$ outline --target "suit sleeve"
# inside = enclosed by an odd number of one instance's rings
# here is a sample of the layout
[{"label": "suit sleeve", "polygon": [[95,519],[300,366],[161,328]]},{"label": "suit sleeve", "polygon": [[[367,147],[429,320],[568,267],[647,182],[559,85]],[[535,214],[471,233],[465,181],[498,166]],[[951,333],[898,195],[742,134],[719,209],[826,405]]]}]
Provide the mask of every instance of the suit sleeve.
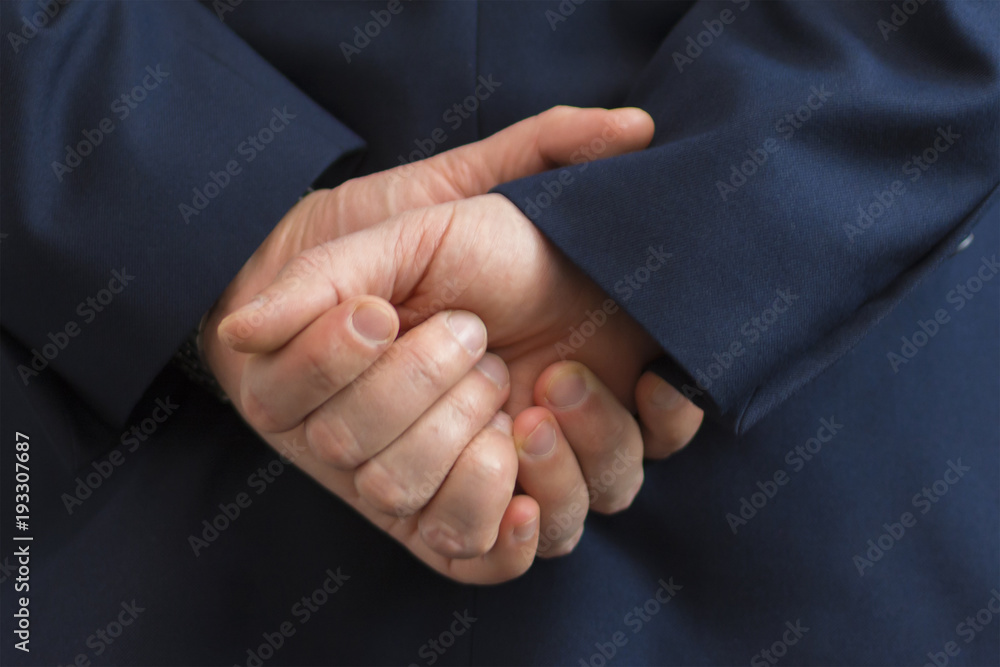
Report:
[{"label": "suit sleeve", "polygon": [[[653,368],[731,430],[740,434],[843,355],[927,273],[954,251],[998,194],[998,29],[1000,5],[989,2],[752,2],[697,2],[667,37],[625,103],[647,109],[658,126],[649,150],[532,177],[498,187],[561,249],[613,297],[659,341],[667,356]],[[901,350],[886,351],[886,372],[898,371]],[[583,149],[600,156],[601,141]],[[986,256],[983,265],[997,270],[995,257]]]},{"label": "suit sleeve", "polygon": [[22,382],[28,387],[46,372],[60,376],[107,421],[121,425],[148,385],[275,224],[323,171],[364,146],[359,138],[278,73],[204,7],[195,3],[107,2],[3,2],[2,173],[3,329],[31,351],[31,364],[17,366]]}]

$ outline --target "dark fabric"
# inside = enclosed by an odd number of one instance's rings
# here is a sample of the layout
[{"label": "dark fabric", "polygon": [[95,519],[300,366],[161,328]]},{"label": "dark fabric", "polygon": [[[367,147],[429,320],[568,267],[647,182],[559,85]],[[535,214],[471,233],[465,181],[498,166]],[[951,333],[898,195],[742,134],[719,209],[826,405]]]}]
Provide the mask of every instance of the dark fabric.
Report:
[{"label": "dark fabric", "polygon": [[[19,542],[0,540],[0,663],[33,665],[616,664],[988,665],[1000,663],[1000,478],[1000,279],[996,279],[1000,212],[984,204],[997,184],[997,10],[992,3],[671,3],[529,2],[461,3],[207,3],[2,3],[1,255],[3,535],[14,534],[15,432],[31,437],[30,654],[15,650]],[[660,339],[670,360],[657,367],[665,376],[690,385],[736,340],[748,348],[697,398],[714,413],[692,444],[669,462],[646,465],[646,483],[634,507],[615,518],[593,516],[574,555],[537,564],[518,581],[487,588],[459,586],[436,575],[263,445],[232,411],[165,365],[176,347],[284,212],[322,171],[327,184],[467,143],[558,103],[609,106],[639,103],[658,120],[653,149],[571,170],[573,181],[533,218],[552,240]],[[231,158],[242,168],[196,217],[180,211]],[[949,127],[961,136],[914,182],[904,165]],[[115,127],[69,174],[52,169],[107,116]],[[558,171],[499,189],[527,212],[551,183]],[[286,109],[296,115],[251,162],[238,149]],[[826,85],[831,94],[789,138],[775,124]],[[717,185],[761,146],[768,158],[723,202]],[[898,179],[906,189],[864,230],[844,229],[874,202]],[[784,289],[789,307],[751,345],[741,326],[774,305]],[[160,66],[167,73],[123,119],[112,105]],[[76,307],[106,290],[116,270],[128,284],[88,320]],[[23,378],[35,350],[65,342],[45,369]],[[651,245],[670,259],[641,282]],[[702,51],[678,71],[673,54],[687,52],[690,38]],[[489,96],[457,111],[481,83],[491,80]],[[628,277],[640,286],[627,299],[615,286]],[[307,615],[303,595],[325,600]],[[235,515],[233,504],[242,492],[250,502]],[[973,230],[971,247],[948,255]]]},{"label": "dark fabric", "polygon": [[[677,24],[636,82],[625,102],[649,110],[658,124],[652,148],[641,153],[569,170],[563,184],[555,171],[496,188],[511,199],[657,339],[684,374],[657,367],[730,428],[742,433],[847,351],[968,234],[1000,179],[999,4],[926,3],[895,32],[878,28],[893,12],[883,4],[769,2],[751,7],[699,3]],[[662,248],[671,258],[651,274],[645,266],[648,248]],[[686,40],[703,32],[708,46]]]},{"label": "dark fabric", "polygon": [[[665,463],[647,463],[645,485],[632,509],[613,517],[590,516],[577,552],[561,560],[537,562],[521,580],[487,589],[454,585],[428,570],[392,541],[294,468],[275,465],[276,456],[230,410],[170,369],[157,379],[123,430],[103,427],[54,374],[25,390],[13,368],[29,355],[5,336],[0,392],[3,397],[4,475],[12,474],[14,430],[30,435],[32,477],[31,654],[11,648],[17,562],[9,536],[0,545],[0,600],[2,607],[0,663],[69,666],[80,653],[97,665],[242,665],[287,620],[296,631],[264,665],[376,664],[461,665],[601,665],[601,646],[620,665],[769,665],[755,654],[782,640],[786,621],[810,628],[778,665],[922,665],[952,641],[960,652],[951,665],[996,665],[1000,659],[1000,601],[987,606],[1000,581],[998,405],[1000,394],[1000,277],[994,276],[968,301],[948,302],[1000,249],[1000,216],[995,212],[977,228],[973,246],[944,264],[830,369],[738,440],[715,424],[707,424],[687,450]],[[896,374],[885,358],[940,308],[952,319]],[[114,445],[122,458],[116,466],[105,456],[76,469],[55,456],[74,438]],[[252,502],[196,557],[188,540],[204,530],[243,491]],[[308,618],[292,609],[338,569],[351,578]],[[145,610],[110,646],[97,637],[132,599]],[[159,399],[179,407],[142,442],[128,431],[152,417]],[[477,620],[442,654],[430,647],[467,610]],[[654,614],[635,613],[670,579],[684,587]],[[727,515],[740,516],[742,499],[760,504],[766,490],[774,495],[733,533]],[[860,576],[856,564],[879,539],[890,547]],[[88,477],[96,489],[68,514],[62,494],[73,496]],[[949,461],[971,469],[938,496]],[[917,522],[896,541],[886,530],[908,511]],[[828,443],[812,442],[825,420],[842,426]],[[4,527],[14,525],[9,495],[4,495]],[[258,471],[270,465],[281,471],[268,482]],[[780,470],[789,477],[783,486],[769,487]],[[624,632],[625,646],[613,646],[615,632]],[[918,497],[926,487],[937,502]]]},{"label": "dark fabric", "polygon": [[[71,3],[59,9],[45,27],[25,43],[6,43],[3,49],[2,212],[6,247],[2,293],[4,329],[38,354],[35,368],[25,364],[24,381],[30,385],[43,373],[59,373],[103,417],[121,426],[143,392],[268,232],[321,172],[340,156],[363,147],[361,140],[268,64],[205,9],[192,3]],[[41,11],[35,2],[3,2],[3,25],[20,28],[21,18]]]}]

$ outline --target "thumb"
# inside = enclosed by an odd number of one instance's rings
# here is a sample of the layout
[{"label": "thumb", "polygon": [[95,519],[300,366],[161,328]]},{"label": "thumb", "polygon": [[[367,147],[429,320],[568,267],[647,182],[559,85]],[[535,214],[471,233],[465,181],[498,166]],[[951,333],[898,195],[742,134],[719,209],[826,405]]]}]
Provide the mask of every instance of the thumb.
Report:
[{"label": "thumb", "polygon": [[[645,111],[637,108],[604,109],[558,106],[519,122],[487,138],[426,159],[346,182],[330,193],[334,201],[338,231],[343,234],[366,228],[398,213],[483,194],[500,184],[562,166],[620,155],[645,148],[653,137],[654,121]],[[349,216],[343,209],[358,201],[371,202],[363,207],[351,207]]]},{"label": "thumb", "polygon": [[246,305],[227,316],[218,326],[218,337],[234,350],[247,353],[264,353],[278,349],[323,313],[356,295],[372,295],[396,302],[412,291],[431,262],[462,201],[406,212],[369,228],[302,251],[288,262],[269,285]]}]

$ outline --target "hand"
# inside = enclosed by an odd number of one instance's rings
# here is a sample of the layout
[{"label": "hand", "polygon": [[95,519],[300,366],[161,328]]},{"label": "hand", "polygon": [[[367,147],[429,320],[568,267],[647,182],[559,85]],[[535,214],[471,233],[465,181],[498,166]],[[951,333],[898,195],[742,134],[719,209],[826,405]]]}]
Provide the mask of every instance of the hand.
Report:
[{"label": "hand", "polygon": [[[600,308],[605,300],[598,289],[550,249],[532,225],[502,197],[490,196],[402,216],[394,221],[302,254],[285,269],[277,287],[268,290],[270,300],[255,311],[236,314],[222,326],[239,350],[265,352],[279,348],[298,332],[308,340],[318,315],[352,295],[375,294],[390,298],[399,308],[403,321],[416,322],[435,310],[434,301],[451,300],[453,306],[474,308],[486,320],[498,350],[511,364],[512,375],[522,374],[528,381],[513,384],[516,393],[521,385],[520,406],[516,395],[511,399],[512,411],[531,404],[532,380],[558,357],[553,345],[570,324],[577,325],[587,309]],[[538,403],[554,408],[555,418],[537,410],[526,413],[514,427],[523,446],[537,423],[562,424],[598,446],[591,452],[575,450],[598,491],[593,504],[610,512],[629,503],[642,480],[640,431],[625,409],[590,375],[573,365],[554,368],[541,382],[552,381],[554,395],[573,389],[587,393],[562,409],[545,396],[547,388],[536,387]],[[597,367],[606,365],[604,376],[615,382],[621,399],[629,402],[642,364],[657,353],[656,345],[625,315],[612,318],[579,354]],[[357,449],[357,426],[345,425],[343,402],[335,400],[307,417],[307,439],[332,464],[351,468],[369,454]],[[702,415],[683,399],[672,417],[687,422],[687,429],[659,430],[667,449],[693,434]],[[626,358],[603,355],[617,338],[641,353]],[[521,475],[522,486],[541,500],[547,487],[529,488],[548,476]],[[666,386],[651,377],[638,387],[646,405],[656,386]],[[611,420],[580,419],[600,411],[614,414]],[[522,302],[508,298],[517,293],[546,297]],[[579,494],[569,504],[569,515],[580,515]],[[580,478],[576,488],[586,506],[587,489]],[[569,451],[556,428],[557,451]],[[616,451],[604,445],[621,440]],[[495,298],[498,286],[507,298]],[[509,324],[522,329],[514,336]],[[533,266],[531,257],[545,260]]]},{"label": "hand", "polygon": [[[609,124],[609,112],[560,108],[524,122],[482,142],[437,156],[424,162],[349,182],[340,188],[310,196],[285,219],[255,255],[227,291],[213,315],[214,323],[231,309],[231,304],[245,302],[294,252],[323,238],[343,234],[385,217],[394,210],[462,197],[472,192],[486,190],[497,182],[573,160],[577,149],[600,131],[609,144],[605,157],[645,145],[651,130],[646,117],[633,111],[630,119],[618,117],[617,128]],[[339,485],[327,477],[330,472],[303,459],[299,464],[364,513],[391,532],[440,571],[460,579],[480,581],[514,576],[531,561],[509,567],[509,549],[501,558],[505,540],[501,539],[491,553],[492,568],[480,568],[477,561],[453,561],[436,557],[413,540],[412,522],[386,522],[386,517],[380,517],[347,485]],[[211,335],[206,341],[206,351],[220,379],[243,412],[240,397],[253,383],[246,378],[267,377],[267,373],[256,373],[245,355],[223,354]],[[578,469],[564,438],[559,447],[543,464],[555,470],[554,462],[570,463]],[[518,504],[530,515],[533,507],[525,505],[526,498],[513,498],[505,518],[517,513]],[[571,495],[567,486],[561,494],[556,479],[550,479],[546,488],[557,498]],[[264,437],[275,445],[281,438],[266,432]],[[554,544],[550,554],[573,546]],[[574,524],[583,523],[578,512]],[[210,323],[206,330],[213,334],[214,326]],[[559,514],[546,511],[545,517]],[[291,432],[286,437],[302,436]],[[480,452],[488,447],[472,448]],[[522,472],[531,468],[522,464]]]}]

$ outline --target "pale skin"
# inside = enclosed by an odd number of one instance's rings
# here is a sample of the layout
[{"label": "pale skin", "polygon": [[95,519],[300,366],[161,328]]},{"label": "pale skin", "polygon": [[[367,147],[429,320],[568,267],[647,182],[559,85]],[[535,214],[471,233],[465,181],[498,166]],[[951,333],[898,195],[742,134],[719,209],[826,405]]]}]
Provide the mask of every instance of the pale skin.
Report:
[{"label": "pale skin", "polygon": [[312,194],[286,215],[229,286],[209,316],[204,343],[206,358],[240,413],[268,443],[283,452],[290,441],[309,445],[293,462],[440,573],[466,583],[494,583],[521,575],[535,557],[568,554],[580,539],[587,509],[612,513],[630,505],[643,480],[641,457],[662,458],[684,446],[700,426],[703,413],[643,366],[663,352],[638,324],[619,310],[567,361],[561,361],[555,347],[589,310],[600,309],[608,297],[559,253],[509,200],[484,193],[497,184],[570,163],[591,139],[616,128],[602,158],[644,148],[652,136],[652,121],[643,111],[557,108],[519,123],[487,139],[414,164],[350,181],[337,188]]}]

